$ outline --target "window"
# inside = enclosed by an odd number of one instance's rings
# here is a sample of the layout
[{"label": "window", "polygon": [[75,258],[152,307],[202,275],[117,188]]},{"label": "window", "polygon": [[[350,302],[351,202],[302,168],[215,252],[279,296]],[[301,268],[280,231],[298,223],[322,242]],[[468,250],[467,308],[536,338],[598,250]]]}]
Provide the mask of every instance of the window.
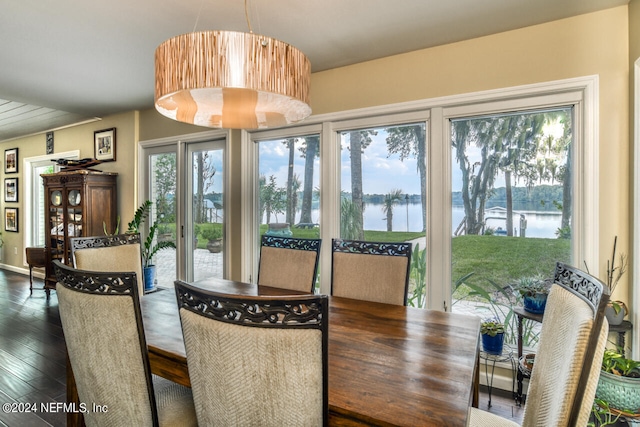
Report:
[{"label": "window", "polygon": [[[571,257],[571,238],[573,203],[572,147],[573,125],[573,107],[561,107],[542,111],[524,111],[500,113],[479,117],[461,117],[450,120],[451,147],[452,219],[452,311],[477,315],[484,318],[497,318],[502,322],[512,319],[506,326],[506,344],[516,345],[517,328],[512,306],[522,306],[522,292],[533,283],[550,286],[557,261],[573,264]],[[540,331],[539,324],[527,320],[524,326],[524,346],[531,347],[536,345]]]},{"label": "window", "polygon": [[[320,236],[323,240],[320,270],[321,290],[328,294],[330,287],[330,240],[338,236],[378,240],[389,232],[395,237],[420,243],[421,257],[414,253],[410,288],[411,296],[423,292],[415,306],[451,311],[453,290],[461,275],[456,265],[464,258],[457,251],[454,235],[462,220],[454,202],[462,197],[460,171],[452,139],[463,134],[456,127],[478,120],[530,120],[529,114],[556,115],[555,125],[570,133],[569,144],[552,157],[536,151],[535,162],[538,172],[556,192],[541,196],[542,184],[533,183],[537,195],[527,192],[536,175],[527,176],[504,158],[502,176],[493,175],[492,195],[494,202],[499,195],[506,201],[505,171],[511,172],[512,188],[518,198],[531,197],[546,206],[532,210],[550,212],[534,216],[517,203],[510,208],[517,213],[509,226],[521,240],[520,236],[553,240],[570,235],[571,239],[558,243],[563,249],[556,255],[575,263],[597,265],[597,174],[597,77],[573,79],[389,106],[387,115],[380,115],[381,107],[333,114],[328,118],[309,119],[305,127],[256,132],[244,140],[248,157],[244,160],[243,187],[250,205],[243,221],[247,228],[255,228],[257,216],[266,221],[258,212],[259,175],[264,174],[264,153],[258,151],[262,141],[277,141],[280,150],[286,154],[285,139],[310,133],[304,129],[319,127],[320,143],[319,182],[322,189],[319,208]],[[243,266],[243,280],[249,280],[257,272],[258,231],[245,240],[247,258],[254,260]],[[567,166],[567,159],[571,160],[571,200],[567,202],[564,188],[559,189],[561,169]],[[483,225],[485,233],[508,234],[506,219]],[[464,149],[470,165],[477,163],[482,154],[476,145]],[[287,158],[284,153],[278,169],[282,180],[276,187],[286,188]],[[552,224],[544,227],[554,233],[550,236],[538,237],[538,224],[553,217]],[[563,211],[569,214],[559,228],[557,222]],[[496,209],[490,216],[507,217],[503,211]],[[425,164],[422,171],[419,158],[423,156]],[[545,127],[550,128],[553,121],[549,120]],[[359,152],[360,159],[350,157]],[[287,216],[279,213],[278,221]],[[555,142],[562,134],[554,134]],[[415,137],[424,132],[424,138]],[[261,141],[257,146],[251,141]]]},{"label": "window", "polygon": [[317,133],[285,138],[260,140],[257,144],[259,153],[258,160],[258,212],[257,216],[258,242],[261,235],[268,233],[272,235],[293,236],[300,238],[317,238],[320,234],[320,224],[319,203],[320,197],[319,162],[320,137]]},{"label": "window", "polygon": [[25,170],[24,174],[25,180],[24,188],[25,192],[24,199],[29,208],[24,211],[28,213],[25,217],[24,247],[31,247],[38,246],[43,247],[45,244],[45,237],[44,228],[45,224],[44,215],[44,190],[43,181],[40,175],[46,173],[53,173],[60,170],[60,166],[54,163],[53,160],[60,159],[79,159],[79,151],[73,151],[49,155],[26,158],[24,160]]}]

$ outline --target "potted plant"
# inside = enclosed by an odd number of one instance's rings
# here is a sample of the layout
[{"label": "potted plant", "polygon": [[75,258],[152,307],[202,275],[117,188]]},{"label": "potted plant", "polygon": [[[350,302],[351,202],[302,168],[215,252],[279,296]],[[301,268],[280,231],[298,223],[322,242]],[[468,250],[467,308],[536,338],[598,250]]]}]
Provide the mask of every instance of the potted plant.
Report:
[{"label": "potted plant", "polygon": [[[605,283],[609,289],[611,295],[612,295],[620,279],[626,271],[627,265],[627,259],[625,254],[620,254],[619,259],[619,264],[616,266],[616,255],[617,237],[615,235],[611,260],[607,260],[607,273]],[[610,325],[620,325],[628,312],[628,310],[624,302],[610,299],[605,310],[605,315]]]},{"label": "potted plant", "polygon": [[514,287],[523,297],[523,302],[524,310],[536,314],[543,314],[546,306],[547,299],[551,284],[551,281],[533,277],[522,277]]},{"label": "potted plant", "polygon": [[499,355],[502,353],[504,341],[504,324],[495,318],[482,320],[480,332],[481,333],[483,350],[489,354]]},{"label": "potted plant", "polygon": [[[155,220],[148,230],[147,238],[142,241],[142,257],[144,280],[145,288],[145,292],[153,290],[155,287],[156,265],[152,264],[154,254],[163,249],[172,248],[176,247],[174,241],[159,241],[155,240],[155,235],[158,229],[159,225]],[[152,202],[147,199],[136,211],[132,220],[128,225],[127,233],[140,233],[140,228],[143,222],[148,218]]]},{"label": "potted plant", "polygon": [[640,413],[640,362],[625,358],[622,354],[610,349],[606,349],[603,356],[602,367],[598,384],[596,391],[596,398],[605,401],[612,408],[622,411],[634,414]]},{"label": "potted plant", "polygon": [[222,248],[222,229],[214,224],[212,227],[204,228],[200,235],[204,238],[208,240],[207,247],[210,253],[217,253],[221,252]]}]

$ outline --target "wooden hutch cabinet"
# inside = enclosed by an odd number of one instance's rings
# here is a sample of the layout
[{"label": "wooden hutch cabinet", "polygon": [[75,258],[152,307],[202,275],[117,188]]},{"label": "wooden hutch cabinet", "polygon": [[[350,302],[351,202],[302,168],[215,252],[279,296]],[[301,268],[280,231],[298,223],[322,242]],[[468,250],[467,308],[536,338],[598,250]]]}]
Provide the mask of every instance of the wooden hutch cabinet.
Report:
[{"label": "wooden hutch cabinet", "polygon": [[55,288],[56,281],[52,263],[56,258],[68,265],[72,265],[71,259],[70,238],[83,236],[95,236],[104,235],[104,225],[108,232],[113,232],[116,226],[117,206],[117,188],[116,183],[117,173],[102,172],[83,169],[74,170],[42,175],[45,191],[45,242],[47,259],[46,266],[45,289],[48,295],[50,290]]}]

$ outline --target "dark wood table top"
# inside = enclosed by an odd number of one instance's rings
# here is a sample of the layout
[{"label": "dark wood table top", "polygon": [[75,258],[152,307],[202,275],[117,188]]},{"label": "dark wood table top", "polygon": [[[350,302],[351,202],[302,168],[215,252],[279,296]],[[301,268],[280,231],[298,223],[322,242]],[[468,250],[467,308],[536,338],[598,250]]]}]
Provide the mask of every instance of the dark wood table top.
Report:
[{"label": "dark wood table top", "polygon": [[[479,338],[480,319],[476,317],[334,297],[330,297],[329,332],[329,398],[330,420],[332,425],[346,425],[465,426],[469,407],[477,397]],[[189,386],[185,353],[175,295],[171,289],[143,296],[142,305],[146,336],[153,372]],[[202,287],[235,294],[258,295],[282,295],[296,292],[218,279],[206,279],[193,284]]]}]

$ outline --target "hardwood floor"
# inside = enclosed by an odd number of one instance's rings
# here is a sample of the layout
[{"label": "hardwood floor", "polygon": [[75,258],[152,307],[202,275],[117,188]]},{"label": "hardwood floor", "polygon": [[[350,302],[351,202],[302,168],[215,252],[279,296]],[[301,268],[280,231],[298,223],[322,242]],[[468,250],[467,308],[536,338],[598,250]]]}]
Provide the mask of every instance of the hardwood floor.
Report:
[{"label": "hardwood floor", "polygon": [[[0,404],[15,404],[13,409],[19,409],[18,404],[28,404],[33,411],[7,412],[4,407],[0,414],[0,426],[22,427],[27,426],[64,426],[66,422],[66,414],[61,406],[56,406],[56,402],[64,403],[66,398],[66,352],[55,292],[47,299],[44,290],[34,289],[33,294],[29,294],[29,277],[0,269]],[[480,408],[520,422],[522,417],[523,410],[515,405],[510,392],[494,390],[492,394],[492,407],[487,409],[488,395],[483,387],[480,393]],[[34,278],[34,287],[42,288],[42,281]]]}]

